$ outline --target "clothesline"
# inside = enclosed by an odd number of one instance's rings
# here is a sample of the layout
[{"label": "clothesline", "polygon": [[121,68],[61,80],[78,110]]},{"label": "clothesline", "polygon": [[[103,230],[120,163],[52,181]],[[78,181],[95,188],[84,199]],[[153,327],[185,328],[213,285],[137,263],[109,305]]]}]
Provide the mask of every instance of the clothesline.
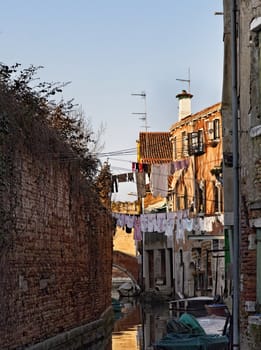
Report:
[{"label": "clothesline", "polygon": [[164,234],[167,236],[172,236],[175,228],[176,234],[176,240],[185,240],[185,231],[190,232],[194,231],[195,234],[200,234],[203,232],[212,232],[214,223],[218,221],[223,225],[223,215],[216,216],[194,217],[189,217],[189,210],[181,210],[176,212],[156,213],[151,213],[136,215],[138,214],[132,214],[112,213],[112,215],[116,220],[116,225],[124,230],[128,233],[132,233],[132,229],[134,229],[134,239],[138,241],[142,240],[142,232],[156,232]]}]

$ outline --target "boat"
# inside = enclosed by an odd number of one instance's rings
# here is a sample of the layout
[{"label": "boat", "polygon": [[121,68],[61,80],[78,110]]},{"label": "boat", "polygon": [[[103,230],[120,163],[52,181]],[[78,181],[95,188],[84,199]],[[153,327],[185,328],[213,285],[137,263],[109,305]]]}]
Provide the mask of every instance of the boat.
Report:
[{"label": "boat", "polygon": [[168,322],[167,327],[167,334],[153,345],[153,349],[158,350],[199,350],[203,349],[208,350],[227,350],[229,345],[229,339],[227,335],[222,332],[222,334],[216,333],[212,334],[208,334],[194,316],[187,313],[185,313],[178,319],[173,319]]},{"label": "boat", "polygon": [[212,303],[214,304],[206,304],[205,307],[207,311],[208,314],[211,315],[221,316],[225,317],[229,315],[229,311],[226,304],[218,304]]},{"label": "boat", "polygon": [[195,316],[202,316],[206,315],[207,311],[205,307],[206,305],[213,304],[214,300],[213,297],[204,296],[200,296],[198,297],[182,298],[169,301],[169,309],[179,315],[180,313],[187,312],[194,315]]},{"label": "boat", "polygon": [[118,292],[121,297],[133,297],[139,295],[141,290],[139,286],[131,282],[124,282],[117,290]]},{"label": "boat", "polygon": [[230,316],[225,316],[227,317],[222,316],[210,315],[209,315],[201,317],[197,317],[198,322],[204,330],[206,334],[212,334],[229,335],[230,321]]}]

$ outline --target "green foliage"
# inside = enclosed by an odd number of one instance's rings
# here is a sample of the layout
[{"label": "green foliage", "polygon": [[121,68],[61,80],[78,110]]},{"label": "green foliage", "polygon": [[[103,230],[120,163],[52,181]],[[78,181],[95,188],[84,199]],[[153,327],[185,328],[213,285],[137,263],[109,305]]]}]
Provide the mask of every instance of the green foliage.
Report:
[{"label": "green foliage", "polygon": [[111,192],[112,180],[110,168],[109,164],[106,161],[101,168],[100,173],[99,171],[99,176],[97,176],[95,183],[99,196],[101,200],[105,206],[110,207],[110,196]]},{"label": "green foliage", "polygon": [[30,128],[33,120],[37,120],[47,123],[51,128],[55,130],[60,140],[69,146],[72,152],[64,156],[68,159],[75,160],[79,162],[83,175],[92,181],[98,170],[99,161],[95,155],[90,150],[99,141],[93,139],[93,132],[90,127],[86,128],[82,113],[79,109],[77,110],[73,100],[65,101],[61,99],[57,101],[54,100],[68,83],[55,83],[39,82],[37,75],[38,70],[43,67],[37,67],[31,66],[26,69],[22,69],[18,63],[10,67],[0,63],[0,136],[8,133],[8,117],[13,114],[20,114],[22,123],[27,126],[28,132],[33,132]]}]

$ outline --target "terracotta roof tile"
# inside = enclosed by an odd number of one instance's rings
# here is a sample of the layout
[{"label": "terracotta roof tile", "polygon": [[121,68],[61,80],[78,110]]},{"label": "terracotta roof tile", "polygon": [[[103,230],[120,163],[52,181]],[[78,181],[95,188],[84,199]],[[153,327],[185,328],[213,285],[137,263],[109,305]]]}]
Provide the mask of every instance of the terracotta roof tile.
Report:
[{"label": "terracotta roof tile", "polygon": [[141,162],[150,164],[161,163],[166,163],[172,161],[172,144],[170,140],[170,132],[140,132],[139,136],[140,152],[140,158]]}]

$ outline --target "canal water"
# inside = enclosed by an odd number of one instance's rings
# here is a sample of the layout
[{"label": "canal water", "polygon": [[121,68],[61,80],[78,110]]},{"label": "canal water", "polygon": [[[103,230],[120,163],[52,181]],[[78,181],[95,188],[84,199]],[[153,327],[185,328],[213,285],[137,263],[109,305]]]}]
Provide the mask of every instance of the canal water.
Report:
[{"label": "canal water", "polygon": [[[143,304],[135,299],[132,298],[128,299],[121,299],[122,307],[121,311],[115,313],[115,321],[111,341],[111,350],[153,350],[153,343],[160,339],[165,335],[167,322],[170,317],[170,314],[168,304],[163,302],[155,304]],[[109,348],[105,350],[110,350],[110,346]]]}]

